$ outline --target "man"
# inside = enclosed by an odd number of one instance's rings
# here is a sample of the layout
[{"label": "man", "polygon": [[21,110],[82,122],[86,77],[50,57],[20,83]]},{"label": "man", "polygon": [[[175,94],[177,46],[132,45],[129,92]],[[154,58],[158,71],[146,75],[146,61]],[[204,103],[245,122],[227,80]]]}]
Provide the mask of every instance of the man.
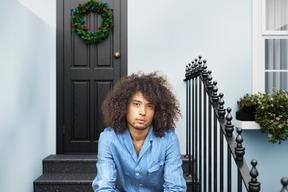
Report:
[{"label": "man", "polygon": [[179,104],[171,90],[166,79],[157,72],[146,74],[141,73],[135,74],[122,78],[110,93],[102,105],[105,121],[110,128],[106,128],[100,135],[99,143],[97,169],[97,175],[92,184],[94,191],[118,191],[135,192],[142,191],[147,192],[178,191],[186,191],[186,184],[183,175],[181,156],[177,137],[174,132],[175,122],[181,114],[179,108]]}]

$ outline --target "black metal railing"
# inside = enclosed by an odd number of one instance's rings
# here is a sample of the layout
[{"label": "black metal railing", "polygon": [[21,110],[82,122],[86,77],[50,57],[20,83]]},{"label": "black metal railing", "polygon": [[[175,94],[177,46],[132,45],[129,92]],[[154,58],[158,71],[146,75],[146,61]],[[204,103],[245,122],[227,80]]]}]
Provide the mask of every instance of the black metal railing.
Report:
[{"label": "black metal railing", "polygon": [[[186,86],[186,156],[189,160],[189,176],[192,181],[192,191],[207,192],[225,191],[229,192],[234,191],[242,192],[243,185],[248,192],[256,192],[260,191],[260,182],[257,181],[258,172],[256,168],[257,163],[256,159],[251,161],[252,169],[249,169],[244,158],[245,149],[242,145],[243,139],[241,135],[242,129],[237,127],[236,139],[233,134],[234,126],[232,122],[231,108],[224,109],[224,93],[218,93],[217,82],[212,80],[211,71],[207,71],[206,59],[202,61],[202,57],[200,56],[186,66],[185,80]],[[281,182],[283,186],[282,192],[287,192],[287,178],[282,178]],[[231,160],[233,156],[234,161]]]}]

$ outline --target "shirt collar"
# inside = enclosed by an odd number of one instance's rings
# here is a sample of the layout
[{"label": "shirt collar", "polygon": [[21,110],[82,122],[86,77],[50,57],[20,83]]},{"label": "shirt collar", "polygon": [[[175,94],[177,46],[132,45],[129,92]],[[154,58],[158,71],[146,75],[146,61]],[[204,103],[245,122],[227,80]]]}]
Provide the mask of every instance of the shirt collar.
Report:
[{"label": "shirt collar", "polygon": [[138,160],[142,159],[141,158],[150,147],[152,143],[153,139],[153,134],[154,136],[153,131],[153,127],[151,124],[151,126],[148,133],[146,137],[143,145],[141,149],[140,153],[138,157]]},{"label": "shirt collar", "polygon": [[[146,137],[145,142],[146,140],[153,141],[153,135],[154,137],[153,129],[153,125],[151,125],[151,126]],[[122,138],[126,140],[129,138],[130,138],[132,142],[132,139],[128,128],[126,129],[125,129],[124,133],[120,135],[124,136]],[[132,143],[133,145],[133,142]]]},{"label": "shirt collar", "polygon": [[137,156],[133,143],[129,130],[130,129],[126,129],[122,135],[121,133],[122,141],[123,139],[123,144],[125,145],[129,152],[132,157],[136,162],[141,159],[141,158],[150,146],[153,140],[154,135],[153,131],[153,127],[152,124],[145,139],[144,143],[142,147],[139,155],[137,159]]},{"label": "shirt collar", "polygon": [[152,124],[147,135],[145,141],[147,140],[151,142],[153,141],[153,136],[154,134],[153,130],[153,126]]}]

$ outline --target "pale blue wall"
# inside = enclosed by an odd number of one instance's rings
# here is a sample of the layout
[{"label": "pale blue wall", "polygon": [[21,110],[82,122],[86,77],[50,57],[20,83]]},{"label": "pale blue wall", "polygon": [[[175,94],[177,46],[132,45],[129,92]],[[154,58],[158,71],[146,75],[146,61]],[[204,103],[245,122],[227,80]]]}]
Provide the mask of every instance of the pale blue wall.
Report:
[{"label": "pale blue wall", "polygon": [[[229,98],[226,102],[226,106],[236,107],[236,101],[244,92],[251,92],[252,88],[252,68],[251,64],[252,60],[252,29],[251,25],[252,15],[251,10],[252,2],[249,0],[240,1],[222,0],[218,1],[208,0],[197,1],[193,0],[169,1],[157,1],[150,0],[146,1],[129,1],[128,6],[128,71],[131,73],[140,70],[147,71],[160,70],[167,74],[181,102],[183,115],[185,111],[185,85],[183,81],[185,70],[185,66],[200,54],[208,61],[208,68],[213,71],[212,77],[219,82],[218,90],[225,93],[224,98]],[[183,137],[185,130],[185,116],[178,124],[178,136]],[[185,145],[183,140],[181,147],[183,150]]]},{"label": "pale blue wall", "polygon": [[[155,70],[160,70],[167,74],[181,103],[184,116],[177,125],[176,133],[180,139],[181,152],[185,153],[185,85],[183,81],[185,65],[200,54],[208,61],[208,68],[212,70],[213,80],[218,80],[218,87],[219,91],[224,93],[225,106],[232,107],[234,118],[237,108],[236,101],[246,93],[252,93],[252,0],[222,0],[218,1],[210,0],[188,0],[172,1],[162,0],[158,1],[148,0],[145,1],[129,1],[128,6],[128,54],[129,74],[136,71],[141,70],[148,72]],[[287,160],[288,156],[287,150],[288,142],[281,144],[269,144],[267,141],[267,136],[259,131],[243,131],[244,141],[243,145],[246,149],[246,158],[248,162],[248,166],[251,168],[250,162],[253,158],[258,160],[259,180],[262,184],[262,192],[280,191],[281,187],[280,180],[282,176],[288,176]]]},{"label": "pale blue wall", "polygon": [[[181,152],[185,153],[185,85],[183,81],[185,65],[200,54],[208,61],[208,68],[213,71],[213,79],[219,82],[219,91],[224,92],[225,106],[231,106],[235,112],[237,99],[246,93],[252,92],[252,2],[248,0],[222,0],[218,1],[210,0],[186,0],[132,1],[128,0],[128,74],[141,70],[148,72],[155,70],[160,70],[167,74],[182,106],[183,118],[177,123],[177,134],[180,138]],[[33,187],[33,182],[42,172],[42,159],[50,154],[55,154],[56,142],[55,124],[56,86],[56,63],[55,59],[56,45],[55,41],[56,25],[56,0],[45,0],[41,1],[31,0],[11,0],[1,4],[0,11],[1,22],[0,39],[0,56],[1,60],[0,81],[1,96],[0,105],[0,191],[17,192],[15,191],[31,192]],[[266,136],[258,131],[244,131],[244,147],[246,147],[246,157],[248,161],[254,158],[258,159],[259,178],[264,192],[281,191],[280,178],[288,175],[288,169],[286,165],[288,143],[280,144],[267,144]]]},{"label": "pale blue wall", "polygon": [[[42,171],[42,159],[55,152],[56,139],[55,138],[55,83],[55,44],[55,23],[52,25],[49,20],[45,20],[34,13],[27,7],[15,0],[1,2],[0,11],[1,24],[0,35],[0,57],[1,61],[0,82],[1,97],[0,104],[0,192],[14,192],[18,191],[29,192],[33,191],[33,180],[40,176]],[[54,7],[56,1],[47,0],[41,2],[42,16],[47,11],[46,15],[51,14],[50,18],[55,18],[55,8],[49,14],[49,7]],[[49,2],[48,7],[43,6]]]}]

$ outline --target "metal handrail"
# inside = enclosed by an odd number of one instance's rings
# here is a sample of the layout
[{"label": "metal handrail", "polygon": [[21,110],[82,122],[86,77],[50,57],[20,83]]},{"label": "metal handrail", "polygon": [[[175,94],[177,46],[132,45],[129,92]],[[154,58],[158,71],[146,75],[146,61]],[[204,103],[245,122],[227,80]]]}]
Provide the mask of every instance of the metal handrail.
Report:
[{"label": "metal handrail", "polygon": [[[259,192],[261,183],[257,181],[258,172],[256,167],[257,161],[251,160],[252,167],[250,171],[244,158],[245,149],[242,145],[243,139],[241,134],[243,129],[237,127],[237,134],[236,139],[233,134],[234,126],[231,121],[232,117],[231,113],[232,109],[228,107],[226,110],[224,107],[224,93],[218,93],[217,81],[212,81],[211,71],[207,71],[207,60],[202,60],[201,55],[199,57],[186,66],[185,80],[186,86],[186,156],[189,160],[188,176],[192,178],[192,190],[200,192],[212,191],[217,192],[218,190],[232,192],[232,164],[231,157],[233,157],[237,170],[237,188],[238,192],[242,192],[242,182],[248,192]],[[281,192],[288,192],[288,178],[284,176],[281,180],[282,186]],[[225,178],[227,184],[225,189],[224,182]],[[227,154],[223,154],[226,146]],[[226,164],[226,178],[224,171]],[[213,158],[213,167],[212,165]],[[212,179],[213,172],[213,181]]]},{"label": "metal handrail", "polygon": [[[212,80],[211,71],[207,71],[207,62],[200,56],[186,66],[185,80],[186,84],[186,112],[187,116],[186,123],[186,156],[189,157],[189,171],[188,176],[192,178],[192,187],[193,191],[214,191],[232,191],[232,156],[237,167],[237,191],[242,192],[242,182],[248,192],[259,192],[261,183],[257,181],[258,172],[256,168],[257,163],[256,159],[251,161],[252,169],[249,169],[244,158],[245,149],[242,145],[243,139],[241,134],[242,129],[238,127],[236,139],[233,134],[234,126],[232,122],[231,108],[224,109],[224,93],[218,93],[217,82]],[[226,149],[227,153],[223,154]],[[226,187],[223,183],[227,183]],[[226,168],[226,173],[223,172]]]}]

